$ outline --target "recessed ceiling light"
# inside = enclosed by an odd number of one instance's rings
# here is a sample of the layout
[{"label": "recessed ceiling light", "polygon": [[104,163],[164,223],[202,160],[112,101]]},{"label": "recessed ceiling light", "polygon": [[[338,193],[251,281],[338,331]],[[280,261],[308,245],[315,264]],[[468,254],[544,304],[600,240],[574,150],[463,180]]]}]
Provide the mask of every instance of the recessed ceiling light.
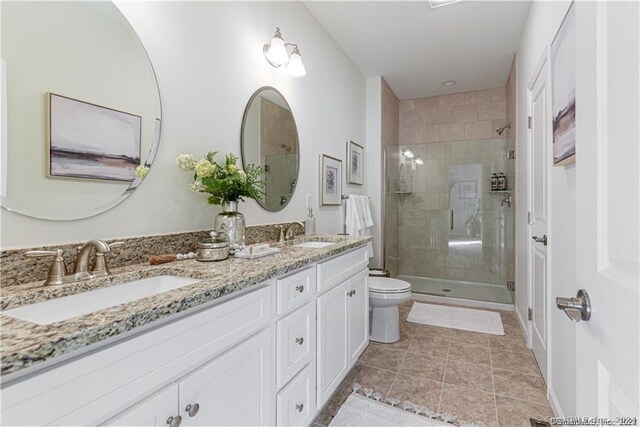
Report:
[{"label": "recessed ceiling light", "polygon": [[460,0],[429,0],[432,8],[436,8],[438,7],[447,5],[459,2]]},{"label": "recessed ceiling light", "polygon": [[444,86],[452,86],[457,82],[454,80],[448,80],[441,83]]}]

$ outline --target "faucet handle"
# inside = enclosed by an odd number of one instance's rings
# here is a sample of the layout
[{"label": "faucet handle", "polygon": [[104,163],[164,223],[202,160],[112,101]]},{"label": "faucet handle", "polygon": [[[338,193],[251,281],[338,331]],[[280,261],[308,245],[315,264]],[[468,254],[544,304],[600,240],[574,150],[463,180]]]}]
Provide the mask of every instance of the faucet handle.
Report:
[{"label": "faucet handle", "polygon": [[108,244],[109,248],[113,250],[114,249],[124,246],[126,242],[124,241],[115,241],[117,242],[109,243]]},{"label": "faucet handle", "polygon": [[279,235],[279,243],[284,243],[285,241],[285,232],[284,225],[280,224],[281,225],[276,225],[274,226],[275,228],[280,230]]},{"label": "faucet handle", "polygon": [[[93,274],[97,277],[100,276],[107,276],[111,274],[104,253],[97,252],[94,257],[94,261],[91,269]],[[121,247],[125,244],[125,241],[119,241],[108,244],[110,250]]]},{"label": "faucet handle", "polygon": [[42,250],[29,251],[24,254],[28,257],[38,257],[55,256],[55,257],[49,269],[47,278],[44,283],[46,285],[55,285],[64,283],[64,278],[67,274],[66,265],[62,256],[64,252],[60,249],[50,251]]}]

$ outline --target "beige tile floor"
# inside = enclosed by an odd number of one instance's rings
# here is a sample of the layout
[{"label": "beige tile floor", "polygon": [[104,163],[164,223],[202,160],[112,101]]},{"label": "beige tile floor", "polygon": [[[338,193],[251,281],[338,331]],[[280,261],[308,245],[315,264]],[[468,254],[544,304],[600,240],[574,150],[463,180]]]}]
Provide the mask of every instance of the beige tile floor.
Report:
[{"label": "beige tile floor", "polygon": [[480,421],[489,426],[530,426],[529,417],[552,416],[552,412],[546,397],[545,386],[532,354],[526,347],[523,334],[514,313],[500,311],[506,336],[499,336],[409,323],[405,320],[414,301],[410,301],[400,306],[401,326],[401,340],[392,344],[381,344],[371,343],[330,401],[314,421],[314,426],[327,426],[351,391],[351,385],[355,382],[379,392],[385,397],[411,401],[438,412],[448,412],[469,421]]}]

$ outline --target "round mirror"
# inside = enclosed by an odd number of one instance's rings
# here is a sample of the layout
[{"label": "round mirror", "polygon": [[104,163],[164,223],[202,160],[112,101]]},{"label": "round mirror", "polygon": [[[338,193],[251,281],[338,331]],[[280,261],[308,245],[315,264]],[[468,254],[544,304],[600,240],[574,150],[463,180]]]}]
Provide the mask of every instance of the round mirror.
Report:
[{"label": "round mirror", "polygon": [[130,24],[113,3],[107,1],[19,2],[2,2],[1,24],[2,134],[0,149],[0,183],[1,204],[4,208],[32,217],[53,220],[68,220],[89,217],[105,211],[120,203],[140,185],[155,157],[160,139],[161,109],[158,86],[151,63],[144,47]]},{"label": "round mirror", "polygon": [[261,166],[264,170],[265,196],[257,201],[265,209],[273,212],[282,210],[289,202],[293,196],[297,183],[299,167],[299,145],[297,127],[290,107],[283,95],[273,87],[262,87],[253,94],[246,107],[243,119],[241,138],[242,159],[243,165],[253,164]]}]

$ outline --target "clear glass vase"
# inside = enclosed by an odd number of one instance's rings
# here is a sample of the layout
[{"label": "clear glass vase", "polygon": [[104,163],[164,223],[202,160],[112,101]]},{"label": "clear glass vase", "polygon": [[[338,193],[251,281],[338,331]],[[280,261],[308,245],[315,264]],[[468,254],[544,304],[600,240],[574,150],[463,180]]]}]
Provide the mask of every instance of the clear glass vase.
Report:
[{"label": "clear glass vase", "polygon": [[229,239],[229,248],[231,253],[235,252],[236,249],[241,249],[245,247],[245,240],[246,222],[245,217],[242,213],[238,212],[238,201],[230,201],[223,205],[223,211],[215,216],[215,231],[224,231]]}]

